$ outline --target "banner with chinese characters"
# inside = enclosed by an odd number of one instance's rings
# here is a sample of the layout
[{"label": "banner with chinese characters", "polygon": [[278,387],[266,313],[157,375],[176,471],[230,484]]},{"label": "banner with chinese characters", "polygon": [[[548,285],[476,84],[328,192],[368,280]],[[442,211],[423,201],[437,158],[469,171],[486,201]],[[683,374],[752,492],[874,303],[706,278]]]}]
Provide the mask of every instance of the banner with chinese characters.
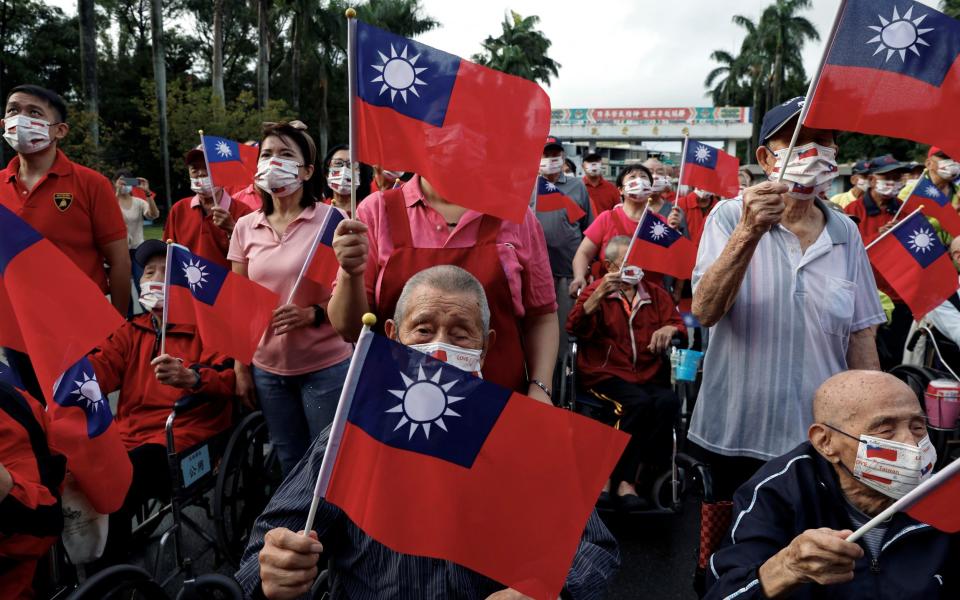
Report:
[{"label": "banner with chinese characters", "polygon": [[624,123],[631,124],[681,123],[693,124],[751,123],[751,109],[746,107],[666,107],[664,108],[589,108],[553,109],[551,115],[551,123],[555,125],[562,124]]}]

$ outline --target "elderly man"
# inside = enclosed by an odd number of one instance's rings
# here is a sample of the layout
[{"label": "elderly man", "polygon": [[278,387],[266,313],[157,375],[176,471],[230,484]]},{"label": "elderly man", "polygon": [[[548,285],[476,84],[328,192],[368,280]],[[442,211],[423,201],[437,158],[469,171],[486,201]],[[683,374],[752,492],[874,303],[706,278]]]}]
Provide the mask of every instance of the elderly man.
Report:
[{"label": "elderly man", "polygon": [[[328,430],[318,436],[307,456],[289,476],[255,524],[236,576],[248,598],[286,599],[297,598],[308,592],[318,572],[318,560],[322,551],[330,559],[331,597],[360,600],[385,598],[416,599],[516,599],[525,597],[473,571],[447,561],[396,553],[366,535],[336,507],[321,501],[311,537],[295,533],[305,523],[316,479],[326,447]],[[398,301],[394,318],[385,323],[386,334],[401,343],[427,350],[432,346],[441,344],[459,351],[446,353],[446,361],[462,368],[472,368],[453,355],[474,356],[476,370],[480,370],[497,337],[489,328],[489,309],[484,291],[478,280],[461,268],[442,264],[417,273],[407,282]],[[620,563],[614,539],[595,515],[589,520],[566,583],[565,598],[603,598],[607,581]]]},{"label": "elderly man", "polygon": [[671,178],[671,169],[657,158],[651,157],[642,163],[653,175],[653,191],[658,194],[663,201],[676,204],[677,193],[673,188]]},{"label": "elderly man", "polygon": [[[944,194],[951,199],[954,207],[960,206],[960,189],[955,182],[960,176],[960,164],[954,158],[949,156],[939,147],[931,146],[928,151],[927,159],[924,164],[927,173],[931,180],[940,190]],[[915,187],[916,182],[905,186],[900,193],[900,199],[906,201]]]},{"label": "elderly man", "polygon": [[[708,599],[732,598],[872,600],[881,599],[913,600],[960,597],[960,535],[946,535],[900,512],[864,535],[856,544],[845,540],[849,535],[930,475],[937,456],[927,436],[924,414],[911,388],[889,374],[870,371],[851,371],[832,376],[817,390],[814,400],[814,422],[808,430],[808,441],[764,466],[735,496],[733,525],[721,548],[710,558]],[[900,473],[899,482],[888,478],[892,469]]]},{"label": "elderly man", "polygon": [[620,507],[628,511],[645,507],[646,502],[639,495],[635,486],[640,469],[647,477],[669,462],[670,433],[679,409],[679,400],[671,387],[665,366],[665,351],[669,349],[673,336],[686,333],[682,319],[671,296],[660,286],[642,284],[642,272],[636,267],[621,268],[631,237],[615,236],[606,245],[604,265],[606,274],[583,290],[567,321],[567,330],[578,337],[580,349],[577,359],[578,380],[582,387],[602,400],[623,408],[617,412],[619,428],[631,434],[631,439],[601,496],[601,502],[609,501],[611,484],[617,486],[616,498]]},{"label": "elderly man", "polygon": [[[694,410],[689,436],[704,461],[712,464],[718,498],[727,498],[766,461],[784,453],[801,441],[812,420],[812,392],[831,375],[849,368],[874,369],[879,368],[873,326],[885,321],[868,259],[855,224],[817,198],[837,174],[835,158],[837,148],[833,131],[801,127],[796,147],[786,167],[786,183],[764,182],[747,189],[742,198],[720,202],[708,217],[693,275],[693,313],[704,326],[712,327],[699,398]],[[763,119],[757,161],[769,176],[781,167],[801,108],[802,98],[796,98],[770,110]]]}]

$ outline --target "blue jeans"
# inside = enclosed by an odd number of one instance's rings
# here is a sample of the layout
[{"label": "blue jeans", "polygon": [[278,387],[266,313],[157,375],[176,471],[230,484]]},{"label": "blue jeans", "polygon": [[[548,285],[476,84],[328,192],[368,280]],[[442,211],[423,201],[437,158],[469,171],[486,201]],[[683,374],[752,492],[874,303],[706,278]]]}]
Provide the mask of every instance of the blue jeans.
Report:
[{"label": "blue jeans", "polygon": [[288,376],[274,374],[254,366],[252,370],[253,379],[261,408],[267,423],[271,441],[277,450],[284,476],[290,473],[322,430],[332,423],[350,361],[349,359],[325,369],[300,375]]}]

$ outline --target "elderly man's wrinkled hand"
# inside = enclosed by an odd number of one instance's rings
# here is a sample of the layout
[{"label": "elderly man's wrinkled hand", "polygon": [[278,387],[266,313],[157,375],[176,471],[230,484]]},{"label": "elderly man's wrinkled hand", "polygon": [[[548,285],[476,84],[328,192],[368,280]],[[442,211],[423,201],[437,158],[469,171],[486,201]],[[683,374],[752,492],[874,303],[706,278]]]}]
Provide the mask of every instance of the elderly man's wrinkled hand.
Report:
[{"label": "elderly man's wrinkled hand", "polygon": [[231,214],[226,210],[218,206],[214,206],[211,210],[211,221],[218,227],[229,233],[233,231],[235,224],[235,222]]},{"label": "elderly man's wrinkled hand", "polygon": [[741,224],[751,233],[755,235],[762,235],[779,223],[785,208],[784,195],[789,189],[787,184],[768,181],[746,189],[743,195],[743,209]]},{"label": "elderly man's wrinkled hand", "polygon": [[366,268],[369,250],[368,229],[364,223],[351,219],[345,219],[338,225],[334,235],[333,248],[338,262],[345,273],[352,277],[362,276]]},{"label": "elderly man's wrinkled hand", "polygon": [[496,592],[487,597],[487,600],[532,600],[531,598],[511,588]]},{"label": "elderly man's wrinkled hand", "polygon": [[667,219],[667,225],[673,229],[678,230],[680,226],[681,222],[682,212],[678,206],[674,205],[671,210]]},{"label": "elderly man's wrinkled hand", "polygon": [[601,280],[601,282],[594,290],[584,303],[584,310],[587,314],[591,314],[598,309],[602,300],[610,293],[620,288],[621,282],[619,272],[608,272]]},{"label": "elderly man's wrinkled hand", "polygon": [[167,354],[163,354],[153,359],[150,364],[154,367],[155,375],[158,381],[162,384],[182,389],[187,389],[193,387],[199,383],[199,375],[193,370],[183,366],[183,361]]},{"label": "elderly man's wrinkled hand", "polygon": [[317,563],[324,547],[318,540],[316,533],[312,531],[308,537],[285,528],[278,528],[268,531],[264,539],[264,545],[258,556],[260,568],[261,586],[265,597],[269,600],[285,600],[297,598],[309,592],[318,573]]},{"label": "elderly man's wrinkled hand", "polygon": [[805,531],[792,540],[790,544],[761,566],[759,575],[764,592],[771,598],[780,597],[799,586],[808,583],[827,585],[849,582],[853,579],[856,560],[863,556],[863,549],[858,545],[845,540],[852,532],[848,530],[838,531],[827,528],[819,528]]},{"label": "elderly man's wrinkled hand", "polygon": [[677,333],[678,329],[676,327],[667,325],[657,330],[651,335],[651,340],[647,349],[651,352],[655,354],[661,353],[667,351],[670,347],[673,336]]}]

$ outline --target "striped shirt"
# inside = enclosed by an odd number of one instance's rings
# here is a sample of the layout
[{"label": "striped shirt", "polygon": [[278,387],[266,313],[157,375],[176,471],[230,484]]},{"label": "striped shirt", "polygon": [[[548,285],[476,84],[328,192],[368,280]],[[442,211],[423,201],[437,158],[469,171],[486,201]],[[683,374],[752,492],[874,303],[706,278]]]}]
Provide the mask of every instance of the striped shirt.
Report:
[{"label": "striped shirt", "polygon": [[[369,537],[336,507],[321,500],[314,527],[329,559],[331,598],[357,600],[443,600],[447,599],[482,600],[505,586],[452,562],[397,553]],[[236,578],[247,598],[263,598],[258,559],[265,535],[269,530],[282,527],[298,532],[304,526],[329,433],[328,427],[314,442],[307,454],[283,483],[253,526]],[[594,512],[590,517],[568,574],[562,597],[580,600],[592,600],[606,597],[607,583],[619,566],[619,551],[615,540]],[[530,502],[557,502],[563,499],[537,498]]]},{"label": "striped shirt", "polygon": [[[759,241],[732,307],[711,329],[709,346],[704,360],[702,385],[692,418],[689,438],[704,449],[728,456],[744,456],[765,460],[784,454],[806,439],[807,429],[812,422],[812,401],[815,390],[832,375],[847,369],[846,356],[850,334],[885,321],[874,278],[856,225],[841,213],[815,201],[826,218],[826,225],[816,241],[803,252],[798,237],[779,224]],[[699,248],[693,279],[694,288],[723,250],[742,214],[742,199],[721,201],[708,217]]]}]

